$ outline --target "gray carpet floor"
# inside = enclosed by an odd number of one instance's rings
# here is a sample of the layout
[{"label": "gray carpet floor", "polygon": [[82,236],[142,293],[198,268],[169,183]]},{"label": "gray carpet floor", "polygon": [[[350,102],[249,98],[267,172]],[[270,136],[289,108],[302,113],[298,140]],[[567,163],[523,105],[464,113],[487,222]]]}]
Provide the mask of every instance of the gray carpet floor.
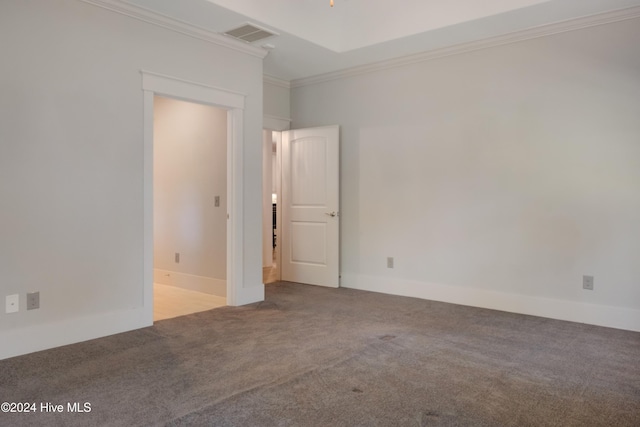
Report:
[{"label": "gray carpet floor", "polygon": [[[285,426],[640,426],[640,333],[402,297],[345,289],[331,289],[286,283],[268,285],[266,302],[238,308],[227,307],[155,323],[153,327],[0,361],[0,401],[65,404],[65,413],[0,414],[0,426],[136,426],[140,425]],[[67,402],[91,403],[91,412],[66,413]]]}]

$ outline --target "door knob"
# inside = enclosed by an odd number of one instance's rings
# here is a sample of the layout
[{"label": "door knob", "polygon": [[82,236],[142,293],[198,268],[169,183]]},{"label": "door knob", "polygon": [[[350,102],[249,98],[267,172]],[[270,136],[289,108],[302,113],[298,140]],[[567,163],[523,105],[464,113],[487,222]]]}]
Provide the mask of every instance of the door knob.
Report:
[{"label": "door knob", "polygon": [[334,211],[335,212],[326,212],[325,214],[332,217],[336,217],[337,215],[338,214]]}]

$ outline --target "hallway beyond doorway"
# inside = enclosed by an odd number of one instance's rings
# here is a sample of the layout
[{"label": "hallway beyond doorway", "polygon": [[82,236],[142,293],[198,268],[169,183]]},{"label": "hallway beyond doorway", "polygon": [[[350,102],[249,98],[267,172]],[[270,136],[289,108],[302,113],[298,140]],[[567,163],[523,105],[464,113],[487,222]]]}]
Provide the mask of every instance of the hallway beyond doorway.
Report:
[{"label": "hallway beyond doorway", "polygon": [[226,306],[226,298],[167,285],[154,284],[154,322],[212,309]]}]

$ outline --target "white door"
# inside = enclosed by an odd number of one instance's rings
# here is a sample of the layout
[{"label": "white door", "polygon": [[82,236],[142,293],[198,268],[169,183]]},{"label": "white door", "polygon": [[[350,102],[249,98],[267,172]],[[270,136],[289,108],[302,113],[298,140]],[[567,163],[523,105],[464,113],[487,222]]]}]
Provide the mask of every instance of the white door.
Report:
[{"label": "white door", "polygon": [[282,186],[281,275],[281,280],[332,287],[339,287],[339,126],[334,126],[285,131],[282,135]]}]

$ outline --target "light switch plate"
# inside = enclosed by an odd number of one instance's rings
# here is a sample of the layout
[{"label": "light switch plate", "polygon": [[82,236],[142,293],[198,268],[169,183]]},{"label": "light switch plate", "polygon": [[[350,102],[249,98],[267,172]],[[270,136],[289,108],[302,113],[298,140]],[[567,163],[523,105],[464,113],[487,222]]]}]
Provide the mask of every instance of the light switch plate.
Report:
[{"label": "light switch plate", "polygon": [[13,294],[15,295],[10,295],[6,296],[6,305],[5,310],[7,314],[12,313],[18,312],[19,310],[19,294]]}]

